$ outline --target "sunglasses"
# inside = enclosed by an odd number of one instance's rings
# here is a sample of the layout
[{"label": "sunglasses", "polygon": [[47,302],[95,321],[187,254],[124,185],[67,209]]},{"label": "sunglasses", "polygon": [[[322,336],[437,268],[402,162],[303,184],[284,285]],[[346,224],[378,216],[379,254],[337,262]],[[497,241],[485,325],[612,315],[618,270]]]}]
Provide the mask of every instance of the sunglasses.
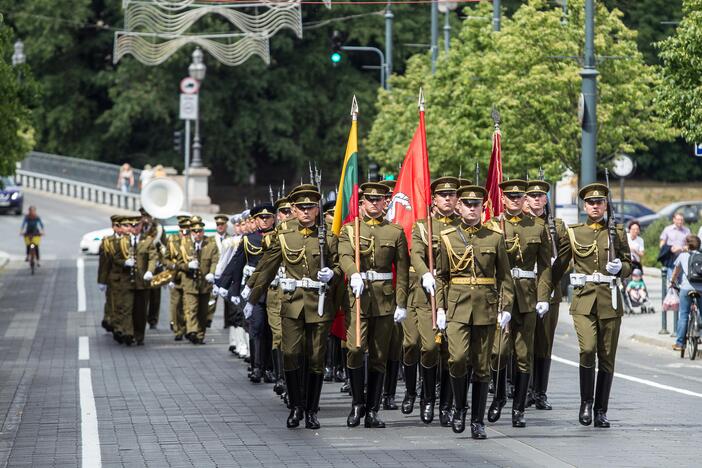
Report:
[{"label": "sunglasses", "polygon": [[291,214],[292,210],[288,208],[278,210],[283,214],[286,215],[286,216]]},{"label": "sunglasses", "polygon": [[192,229],[191,232],[194,233],[202,233],[203,231],[203,229]]},{"label": "sunglasses", "polygon": [[217,222],[216,225],[218,226],[222,226],[228,224],[225,222]]},{"label": "sunglasses", "polygon": [[376,203],[382,201],[384,201],[384,197],[368,196],[366,196],[365,199],[371,203]]}]

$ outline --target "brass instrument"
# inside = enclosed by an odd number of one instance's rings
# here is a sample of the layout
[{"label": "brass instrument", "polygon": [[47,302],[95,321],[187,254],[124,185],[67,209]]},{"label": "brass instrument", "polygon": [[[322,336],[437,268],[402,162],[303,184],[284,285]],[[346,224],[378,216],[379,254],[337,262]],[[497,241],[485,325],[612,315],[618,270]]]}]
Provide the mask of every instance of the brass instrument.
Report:
[{"label": "brass instrument", "polygon": [[152,288],[158,288],[164,285],[166,285],[172,281],[175,275],[175,270],[166,269],[153,276],[150,284]]}]

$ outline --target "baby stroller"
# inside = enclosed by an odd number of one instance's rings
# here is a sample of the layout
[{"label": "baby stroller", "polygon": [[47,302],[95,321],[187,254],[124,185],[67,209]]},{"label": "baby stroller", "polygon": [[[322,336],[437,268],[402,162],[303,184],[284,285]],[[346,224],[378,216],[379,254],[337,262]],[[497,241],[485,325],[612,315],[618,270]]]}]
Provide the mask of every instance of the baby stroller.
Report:
[{"label": "baby stroller", "polygon": [[620,282],[619,287],[622,292],[624,311],[627,314],[637,314],[656,313],[651,301],[645,284],[643,281],[643,274],[641,270],[637,268],[632,273],[632,277],[625,288]]}]

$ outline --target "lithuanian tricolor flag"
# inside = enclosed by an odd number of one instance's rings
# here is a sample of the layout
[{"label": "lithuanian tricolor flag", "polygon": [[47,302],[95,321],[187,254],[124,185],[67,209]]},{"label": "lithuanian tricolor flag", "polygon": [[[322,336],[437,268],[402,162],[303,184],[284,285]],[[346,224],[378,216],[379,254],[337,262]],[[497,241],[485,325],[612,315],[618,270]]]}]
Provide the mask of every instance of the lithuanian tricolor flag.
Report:
[{"label": "lithuanian tricolor flag", "polygon": [[342,225],[354,220],[359,214],[359,203],[358,192],[359,188],[358,167],[357,126],[357,121],[354,115],[348,140],[338,189],[333,221],[332,228],[333,233],[338,236],[340,234]]}]

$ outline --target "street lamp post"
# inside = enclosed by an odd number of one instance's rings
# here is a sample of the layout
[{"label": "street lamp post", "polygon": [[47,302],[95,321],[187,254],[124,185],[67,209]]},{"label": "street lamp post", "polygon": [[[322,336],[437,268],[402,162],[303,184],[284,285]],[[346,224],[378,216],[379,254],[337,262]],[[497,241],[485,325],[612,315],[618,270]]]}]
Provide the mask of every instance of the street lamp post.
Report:
[{"label": "street lamp post", "polygon": [[386,89],[390,89],[389,78],[392,73],[392,68],[393,38],[392,33],[394,16],[391,10],[391,5],[389,2],[386,7],[385,18],[385,64],[386,68],[385,75],[385,79]]},{"label": "street lamp post", "polygon": [[[206,74],[206,66],[203,60],[203,52],[198,46],[192,54],[192,62],[188,68],[189,76],[201,83],[203,82]],[[199,168],[203,166],[202,162],[201,151],[202,146],[200,141],[199,108],[197,118],[195,121],[195,132],[193,140],[193,153],[192,168]],[[199,105],[199,98],[198,100],[198,107]]]},{"label": "street lamp post", "polygon": [[597,82],[597,75],[594,45],[594,0],[586,0],[585,7],[585,37],[584,66],[580,73],[582,78],[581,110],[580,111],[582,130],[580,187],[595,182],[596,176],[597,119],[596,114]]},{"label": "street lamp post", "polygon": [[501,29],[501,0],[493,0],[493,31],[499,32]]},{"label": "street lamp post", "polygon": [[431,15],[430,19],[431,29],[431,69],[432,75],[436,70],[436,64],[438,57],[438,12],[439,14],[438,5],[438,0],[433,0],[431,4]]}]

